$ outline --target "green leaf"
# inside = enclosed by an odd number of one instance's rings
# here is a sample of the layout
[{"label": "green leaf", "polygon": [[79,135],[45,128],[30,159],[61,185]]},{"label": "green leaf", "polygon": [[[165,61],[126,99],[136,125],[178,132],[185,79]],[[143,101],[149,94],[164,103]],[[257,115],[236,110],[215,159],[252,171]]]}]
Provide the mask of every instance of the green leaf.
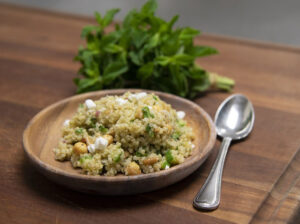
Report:
[{"label": "green leaf", "polygon": [[[85,92],[91,89],[94,89],[96,83],[99,83],[100,84],[100,82],[99,78],[92,78],[80,79],[76,78],[78,79],[74,79],[74,81],[78,88],[77,89],[77,93],[80,93]],[[101,85],[98,86],[102,87],[101,86]],[[98,88],[100,89],[102,88],[100,88]]]},{"label": "green leaf", "polygon": [[184,120],[180,119],[176,121],[176,122],[179,127],[183,127],[187,124],[186,123]]},{"label": "green leaf", "polygon": [[111,32],[113,33],[110,33],[104,36],[100,41],[101,45],[103,48],[106,47],[111,44],[115,44],[118,40],[120,38],[119,33]]},{"label": "green leaf", "polygon": [[149,107],[143,107],[142,110],[144,119],[145,118],[151,118],[149,117],[154,118],[154,116],[150,111]]},{"label": "green leaf", "polygon": [[117,13],[121,10],[119,9],[110,9],[112,10],[108,10],[103,18],[102,23],[103,27],[105,27],[109,25],[112,21],[116,13]]},{"label": "green leaf", "polygon": [[104,134],[107,133],[108,129],[106,128],[101,124],[100,123],[99,130],[100,132]]},{"label": "green leaf", "polygon": [[125,50],[120,46],[115,44],[108,44],[108,45],[104,47],[104,51],[108,53],[119,53]]},{"label": "green leaf", "polygon": [[144,81],[151,77],[153,73],[154,65],[154,63],[152,62],[148,62],[148,63],[140,67],[138,70],[137,78],[143,81]]},{"label": "green leaf", "polygon": [[161,166],[161,169],[165,170],[163,169],[168,169],[171,165],[166,161],[164,161]]},{"label": "green leaf", "polygon": [[197,30],[189,27],[182,29],[181,33],[180,31],[179,39],[184,40],[188,40],[186,39],[190,40],[194,38],[196,36],[200,34],[201,33]]},{"label": "green leaf", "polygon": [[118,163],[121,159],[122,152],[120,152],[115,158],[114,156],[114,160],[113,158],[114,163]]},{"label": "green leaf", "polygon": [[100,13],[96,11],[95,13],[94,11],[94,15],[98,23],[98,24],[102,26],[102,18]]},{"label": "green leaf", "polygon": [[150,137],[154,137],[154,134],[152,126],[148,123],[146,126],[146,130],[145,128],[146,131]]},{"label": "green leaf", "polygon": [[112,83],[115,79],[124,73],[128,70],[128,66],[122,62],[118,61],[117,61],[109,64],[104,70],[103,77],[103,81],[104,85],[108,85]]},{"label": "green leaf", "polygon": [[88,34],[92,33],[94,31],[100,31],[100,28],[97,26],[85,26],[82,30],[81,34],[81,38],[86,38]]},{"label": "green leaf", "polygon": [[89,160],[93,158],[93,156],[89,154],[88,155],[84,154],[86,155],[81,156],[79,160],[79,161],[81,164],[85,162],[87,160]]},{"label": "green leaf", "polygon": [[201,57],[210,55],[215,54],[216,54],[219,52],[214,48],[206,46],[195,46],[195,48],[194,46],[190,52],[189,52],[190,54],[195,56],[196,57]]},{"label": "green leaf", "polygon": [[93,128],[97,127],[96,126],[97,118],[93,117],[90,119],[90,124],[89,125]]},{"label": "green leaf", "polygon": [[175,131],[172,135],[171,137],[175,140],[179,140],[179,139],[181,135],[182,134],[178,131]]},{"label": "green leaf", "polygon": [[171,58],[170,58],[166,56],[159,56],[155,58],[155,63],[159,64],[160,65],[164,66],[168,65],[171,61]]},{"label": "green leaf", "polygon": [[140,59],[139,55],[135,52],[131,51],[128,55],[133,63],[136,65],[140,66],[142,62]]},{"label": "green leaf", "polygon": [[81,128],[76,128],[75,130],[75,134],[79,135],[82,134],[83,134],[83,129]]},{"label": "green leaf", "polygon": [[167,164],[172,164],[174,162],[174,158],[172,154],[171,150],[168,150],[165,155],[166,161],[169,163]]},{"label": "green leaf", "polygon": [[177,65],[171,64],[173,65],[169,65],[170,73],[171,71],[172,75],[170,82],[171,80],[173,85],[174,90],[176,90],[177,94],[183,97],[186,97],[188,89],[188,84],[186,74],[185,76],[186,71],[178,65]]},{"label": "green leaf", "polygon": [[157,8],[157,4],[156,0],[151,0],[147,1],[142,7],[141,12],[143,14],[154,14]]},{"label": "green leaf", "polygon": [[146,49],[148,50],[153,48],[157,46],[159,42],[160,35],[161,34],[157,33],[155,35],[151,37],[149,41],[145,46]]},{"label": "green leaf", "polygon": [[139,157],[143,157],[144,155],[138,151],[136,151],[135,156]]},{"label": "green leaf", "polygon": [[191,65],[194,61],[194,57],[186,54],[178,54],[172,57],[172,63],[175,64],[184,66]]},{"label": "green leaf", "polygon": [[136,20],[137,13],[136,9],[134,9],[130,11],[129,12],[125,17],[123,21],[123,24],[124,30],[128,31],[130,30],[132,26],[131,27],[132,23]]},{"label": "green leaf", "polygon": [[147,41],[149,37],[149,34],[147,32],[137,29],[132,29],[130,33],[131,37],[131,42],[132,40],[133,46],[137,49],[138,49],[142,48],[142,44],[143,46]]},{"label": "green leaf", "polygon": [[179,18],[179,15],[175,15],[170,21],[168,24],[168,31],[170,31],[171,30],[173,26]]},{"label": "green leaf", "polygon": [[115,30],[108,32],[104,32],[105,27],[112,23],[115,15],[120,9],[114,9],[107,11],[105,15],[95,12],[95,18],[97,22],[97,26],[87,26],[83,28],[81,35],[86,40],[86,45],[79,48],[74,60],[79,62],[82,65],[78,71],[79,77],[73,80],[77,87],[77,93],[97,90],[105,88],[142,88],[158,90],[172,93],[184,97],[194,98],[201,91],[205,91],[212,87],[218,89],[230,91],[233,87],[234,81],[225,77],[219,76],[215,76],[214,82],[210,82],[210,73],[195,64],[195,58],[206,56],[217,53],[216,49],[206,46],[194,46],[194,38],[201,32],[190,27],[178,28],[173,28],[179,16],[175,15],[169,22],[155,15],[158,3],[154,0],[148,0],[140,10],[132,9],[125,17],[122,24],[115,24]]}]

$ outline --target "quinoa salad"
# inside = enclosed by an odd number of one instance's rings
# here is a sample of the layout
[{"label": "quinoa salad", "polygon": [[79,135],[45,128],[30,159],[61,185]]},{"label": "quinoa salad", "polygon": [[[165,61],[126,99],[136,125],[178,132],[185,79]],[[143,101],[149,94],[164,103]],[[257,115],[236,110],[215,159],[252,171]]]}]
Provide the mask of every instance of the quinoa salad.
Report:
[{"label": "quinoa salad", "polygon": [[160,171],[184,162],[185,158],[191,155],[194,146],[193,141],[194,137],[193,130],[184,119],[185,115],[185,111],[177,111],[168,104],[160,99],[157,95],[143,92],[135,93],[126,92],[123,96],[107,96],[95,101],[88,99],[78,106],[77,113],[69,120],[65,120],[62,129],[62,135],[56,148],[54,148],[55,159],[61,161],[70,161],[73,167],[81,169],[83,173],[90,175],[97,175],[114,176],[119,174],[128,175],[135,175]]}]

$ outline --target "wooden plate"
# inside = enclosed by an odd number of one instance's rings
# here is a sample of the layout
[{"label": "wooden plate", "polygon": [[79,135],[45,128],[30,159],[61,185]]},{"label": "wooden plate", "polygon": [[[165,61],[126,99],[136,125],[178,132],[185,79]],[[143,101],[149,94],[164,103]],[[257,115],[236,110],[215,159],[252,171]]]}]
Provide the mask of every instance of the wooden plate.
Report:
[{"label": "wooden plate", "polygon": [[[78,95],[62,100],[44,109],[35,116],[28,124],[23,134],[23,145],[26,153],[35,167],[47,177],[58,183],[78,191],[108,195],[122,195],[135,194],[155,190],[172,184],[184,178],[196,170],[205,160],[210,153],[215,142],[216,134],[214,124],[208,114],[200,107],[196,104],[188,100],[169,94],[152,91],[133,89],[117,89],[113,90],[101,91]],[[121,175],[113,177],[99,176],[90,176],[80,173],[81,169],[74,169],[69,161],[63,162],[55,161],[52,149],[56,146],[61,135],[61,130],[64,120],[72,117],[80,103],[84,102],[88,98],[96,100],[107,95],[122,95],[125,91],[137,92],[141,91],[152,92],[160,96],[161,99],[170,104],[177,110],[182,110],[186,112],[186,119],[193,128],[196,138],[194,142],[196,146],[192,155],[181,164],[173,167],[169,169],[153,173],[134,176],[127,176]]]}]

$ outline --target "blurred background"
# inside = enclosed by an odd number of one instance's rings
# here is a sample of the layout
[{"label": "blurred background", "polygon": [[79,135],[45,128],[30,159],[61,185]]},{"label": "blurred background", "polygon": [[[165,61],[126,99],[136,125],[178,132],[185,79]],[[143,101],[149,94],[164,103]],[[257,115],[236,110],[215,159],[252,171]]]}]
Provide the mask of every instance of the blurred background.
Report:
[{"label": "blurred background", "polygon": [[[158,15],[166,19],[170,19],[174,14],[179,14],[180,18],[177,25],[184,26],[190,26],[201,30],[202,32],[240,38],[291,45],[296,46],[300,46],[300,0],[158,0],[159,6]],[[95,10],[99,11],[102,15],[107,9],[114,8],[122,8],[116,19],[121,20],[128,11],[133,8],[139,8],[146,0],[71,0],[0,0],[0,2],[7,2],[30,7],[41,8],[52,11],[66,12],[81,15],[92,16]]]}]

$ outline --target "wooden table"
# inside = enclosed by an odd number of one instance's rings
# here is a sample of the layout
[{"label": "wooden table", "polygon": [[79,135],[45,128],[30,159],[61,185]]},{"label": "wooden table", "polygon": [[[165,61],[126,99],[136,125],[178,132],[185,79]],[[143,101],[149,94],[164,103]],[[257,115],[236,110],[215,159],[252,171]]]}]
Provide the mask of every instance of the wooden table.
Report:
[{"label": "wooden table", "polygon": [[[224,169],[221,206],[213,212],[199,212],[192,207],[192,200],[195,194],[200,188],[208,175],[220,144],[218,140],[212,154],[204,165],[185,180],[164,189],[140,195],[121,197],[111,197],[88,195],[72,191],[57,185],[38,173],[29,163],[24,154],[21,139],[26,124],[39,110],[59,100],[74,94],[75,87],[72,81],[79,66],[72,59],[81,41],[79,36],[83,26],[93,21],[89,18],[54,13],[0,4],[0,15],[0,155],[0,223],[7,223],[140,223],[263,223],[267,220],[271,220],[275,223],[299,223],[300,180],[299,182],[300,161],[300,49],[206,35],[196,40],[199,43],[214,46],[221,51],[219,55],[199,60],[202,66],[212,71],[231,77],[236,80],[235,92],[243,93],[251,99],[255,106],[256,120],[253,132],[247,140],[231,146]],[[218,92],[208,94],[195,101],[213,116],[218,106],[229,94]]]}]

